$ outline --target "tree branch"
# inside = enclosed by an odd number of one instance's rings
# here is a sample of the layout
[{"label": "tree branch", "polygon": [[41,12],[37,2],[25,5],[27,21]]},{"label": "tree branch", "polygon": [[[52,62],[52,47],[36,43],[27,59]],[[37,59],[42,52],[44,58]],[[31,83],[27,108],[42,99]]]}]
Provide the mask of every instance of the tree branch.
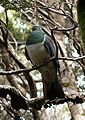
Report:
[{"label": "tree branch", "polygon": [[11,99],[11,105],[13,109],[18,110],[22,109],[26,110],[30,108],[30,107],[36,109],[36,110],[40,110],[42,107],[43,104],[45,108],[49,107],[53,104],[58,104],[56,105],[61,104],[63,104],[65,102],[69,102],[69,101],[74,103],[75,104],[83,103],[85,100],[85,96],[77,96],[74,98],[69,98],[67,95],[66,98],[62,99],[56,98],[54,100],[50,101],[49,100],[45,101],[44,100],[43,96],[42,98],[34,98],[28,99],[23,96],[20,92],[20,91],[13,87],[6,85],[0,85],[0,96],[1,98],[5,98],[6,99],[8,93],[10,95]]},{"label": "tree branch", "polygon": [[[33,68],[28,69],[24,68],[24,69],[15,70],[7,71],[0,71],[0,75],[6,75],[15,74],[19,74],[23,72],[27,72],[26,71],[30,72],[34,70],[44,66],[48,63],[54,60],[55,59],[56,59],[56,57],[52,57],[48,60],[47,60],[41,64],[36,66],[31,67]],[[76,61],[76,62],[80,60],[85,59],[85,56],[81,56],[81,57],[74,58],[62,57],[57,58],[58,60],[63,60],[72,61]]]}]

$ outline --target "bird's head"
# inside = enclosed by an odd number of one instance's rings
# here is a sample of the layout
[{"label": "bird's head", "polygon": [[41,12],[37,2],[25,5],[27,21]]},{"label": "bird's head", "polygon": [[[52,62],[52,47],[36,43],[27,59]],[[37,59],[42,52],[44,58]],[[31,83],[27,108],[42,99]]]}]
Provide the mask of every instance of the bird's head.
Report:
[{"label": "bird's head", "polygon": [[41,27],[40,27],[36,25],[32,27],[32,30],[29,35],[26,42],[26,45],[30,45],[39,43],[43,42],[45,33],[42,31]]},{"label": "bird's head", "polygon": [[32,27],[32,31],[38,30],[42,30],[41,29],[39,26],[35,25]]}]

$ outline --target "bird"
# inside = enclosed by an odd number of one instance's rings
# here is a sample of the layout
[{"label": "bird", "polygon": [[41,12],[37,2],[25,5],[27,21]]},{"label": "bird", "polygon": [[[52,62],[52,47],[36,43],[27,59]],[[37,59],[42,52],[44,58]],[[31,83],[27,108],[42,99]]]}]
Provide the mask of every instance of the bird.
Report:
[{"label": "bird", "polygon": [[[54,43],[52,39],[42,30],[40,26],[36,26],[36,25],[32,27],[32,30],[29,35],[26,41],[25,50],[26,58],[31,61],[32,64],[36,66],[39,66],[41,64],[46,62],[47,59],[48,61],[51,57],[55,56],[56,52],[56,48]],[[65,95],[62,88],[60,83],[58,79],[57,78],[57,61],[55,59],[50,62],[46,64],[39,68],[40,67],[38,67],[38,71],[41,73],[42,77],[43,87],[44,99],[47,100],[54,100],[56,97],[60,99],[65,98]]]},{"label": "bird", "polygon": [[85,0],[78,0],[77,3],[77,11],[78,21],[80,29],[82,39],[84,48],[85,50]]}]

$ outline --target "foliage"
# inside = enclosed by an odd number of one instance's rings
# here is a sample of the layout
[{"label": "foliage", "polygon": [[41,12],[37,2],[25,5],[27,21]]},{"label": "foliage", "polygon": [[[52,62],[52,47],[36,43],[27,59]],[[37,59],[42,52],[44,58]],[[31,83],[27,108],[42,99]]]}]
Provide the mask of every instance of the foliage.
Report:
[{"label": "foliage", "polygon": [[[26,2],[22,0],[22,1],[16,1],[12,0],[14,1],[4,0],[2,2],[1,0],[1,5],[6,9],[8,16],[8,29],[10,30],[17,41],[22,41],[26,40],[27,36],[28,35],[30,31],[29,32],[30,26],[29,22],[28,22],[24,20],[20,17],[20,9],[21,11],[20,5],[22,8],[23,1],[24,3]],[[3,12],[4,13],[1,13],[0,17],[5,23],[5,12]]]},{"label": "foliage", "polygon": [[[20,14],[14,11],[10,12],[12,11],[8,11],[11,17],[9,17],[8,28],[12,33],[14,37],[15,35],[15,39],[18,41],[25,41],[29,32],[29,27],[30,29],[29,25],[30,24],[28,24],[21,19],[20,19],[19,15]],[[22,37],[21,38],[21,36],[22,36]]]},{"label": "foliage", "polygon": [[24,6],[31,3],[31,0],[2,0],[1,2],[0,0],[0,4],[7,10],[11,9],[17,11],[21,10],[21,9],[26,7]]}]

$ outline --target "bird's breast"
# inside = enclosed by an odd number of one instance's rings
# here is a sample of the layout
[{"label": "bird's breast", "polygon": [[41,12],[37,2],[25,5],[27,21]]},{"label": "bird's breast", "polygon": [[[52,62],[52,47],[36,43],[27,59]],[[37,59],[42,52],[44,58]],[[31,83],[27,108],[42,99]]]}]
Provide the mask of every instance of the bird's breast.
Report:
[{"label": "bird's breast", "polygon": [[39,65],[45,61],[45,60],[50,58],[50,55],[49,54],[42,43],[39,43],[35,44],[27,46],[26,47],[28,54],[31,60],[34,65]]},{"label": "bird's breast", "polygon": [[[35,65],[39,65],[45,62],[45,60],[49,60],[50,56],[50,55],[47,51],[44,45],[40,43],[32,45],[29,46],[26,46],[27,52],[30,58],[32,63]],[[56,80],[56,74],[57,76],[56,72],[53,62],[49,62],[48,64],[44,64],[46,65],[38,69],[41,73],[42,74],[42,78],[45,82],[50,84],[51,82]]]}]

